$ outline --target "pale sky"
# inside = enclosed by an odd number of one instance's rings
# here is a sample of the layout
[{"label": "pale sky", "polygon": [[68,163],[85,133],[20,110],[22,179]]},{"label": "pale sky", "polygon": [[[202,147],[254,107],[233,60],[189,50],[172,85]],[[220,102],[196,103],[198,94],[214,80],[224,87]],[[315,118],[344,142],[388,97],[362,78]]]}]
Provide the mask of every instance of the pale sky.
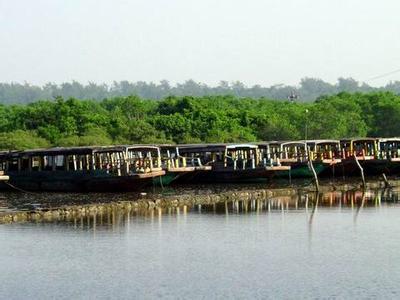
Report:
[{"label": "pale sky", "polygon": [[[120,80],[157,82],[165,78],[173,83],[191,79],[213,85],[222,80],[230,81],[239,80],[248,85],[297,84],[302,77],[317,77],[333,83],[339,76],[352,77],[361,81],[396,70],[400,69],[400,0],[167,0],[0,0],[0,82],[26,82],[38,84],[76,80],[82,82],[109,83]],[[373,85],[380,85],[392,80],[400,80],[400,71],[384,78],[367,82]]]}]

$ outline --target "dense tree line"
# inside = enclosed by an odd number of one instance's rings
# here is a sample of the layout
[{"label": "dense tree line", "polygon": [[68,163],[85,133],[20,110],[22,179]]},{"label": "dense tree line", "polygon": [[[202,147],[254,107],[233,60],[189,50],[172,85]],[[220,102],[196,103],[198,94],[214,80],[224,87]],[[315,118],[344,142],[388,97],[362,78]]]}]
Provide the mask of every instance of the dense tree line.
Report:
[{"label": "dense tree line", "polygon": [[209,142],[245,142],[261,140],[273,140],[304,139],[306,126],[309,138],[333,138],[373,136],[400,136],[400,96],[387,92],[373,92],[371,93],[340,93],[336,95],[322,97],[313,103],[295,103],[288,101],[277,101],[264,98],[255,99],[230,96],[179,97],[171,96],[159,101],[142,99],[135,96],[110,98],[100,101],[57,98],[51,101],[40,101],[25,105],[0,105],[0,149],[19,149],[55,146],[98,145],[133,143],[186,143]]},{"label": "dense tree line", "polygon": [[120,97],[135,95],[145,99],[162,99],[172,95],[179,96],[194,96],[198,97],[216,95],[230,95],[238,97],[255,98],[259,98],[263,97],[278,100],[287,100],[288,96],[293,95],[297,95],[300,102],[312,101],[324,95],[332,95],[342,92],[361,92],[384,91],[391,91],[397,94],[400,94],[400,81],[392,82],[381,88],[374,88],[364,83],[360,83],[351,78],[339,78],[336,84],[331,84],[315,78],[303,78],[298,86],[276,85],[269,87],[263,87],[259,85],[248,87],[240,82],[229,83],[223,80],[217,87],[211,87],[204,84],[189,80],[181,84],[170,85],[168,81],[163,81],[156,83],[137,82],[133,83],[127,81],[115,82],[111,85],[90,83],[85,85],[75,81],[58,85],[49,83],[41,87],[28,84],[10,83],[0,83],[0,103],[7,104],[26,104],[45,99],[52,100],[60,96],[66,99],[70,98],[100,100],[107,98]]}]

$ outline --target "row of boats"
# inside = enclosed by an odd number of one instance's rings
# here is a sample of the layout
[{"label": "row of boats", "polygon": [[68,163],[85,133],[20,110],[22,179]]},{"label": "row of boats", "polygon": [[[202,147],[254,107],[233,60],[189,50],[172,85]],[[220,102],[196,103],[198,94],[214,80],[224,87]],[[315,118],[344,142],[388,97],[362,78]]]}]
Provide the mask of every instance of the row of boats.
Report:
[{"label": "row of boats", "polygon": [[168,145],[131,145],[55,148],[18,151],[4,151],[0,153],[0,171],[7,175],[9,179],[0,182],[0,188],[11,188],[34,191],[93,192],[124,191],[137,191],[154,184],[164,185],[175,184],[266,182],[275,178],[346,176],[360,175],[360,170],[367,175],[397,175],[400,171],[400,138],[361,138],[359,139],[291,141],[275,141],[244,144],[200,144]]}]

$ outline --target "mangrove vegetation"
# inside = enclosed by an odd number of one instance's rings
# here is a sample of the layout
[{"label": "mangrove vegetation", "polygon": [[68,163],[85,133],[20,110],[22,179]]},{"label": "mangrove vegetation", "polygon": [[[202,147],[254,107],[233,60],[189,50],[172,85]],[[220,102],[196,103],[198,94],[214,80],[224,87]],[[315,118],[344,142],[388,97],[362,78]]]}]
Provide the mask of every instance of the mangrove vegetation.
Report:
[{"label": "mangrove vegetation", "polygon": [[0,105],[0,149],[23,149],[59,146],[155,143],[246,142],[268,140],[305,139],[311,139],[377,136],[400,136],[400,96],[390,92],[372,92],[370,93],[341,93],[334,95],[321,97],[314,102],[308,103],[275,100],[263,98],[241,98],[230,95],[194,97],[190,96],[170,96],[160,100],[148,100],[133,96],[108,98],[101,101],[57,97],[52,100],[43,100],[28,104]]}]

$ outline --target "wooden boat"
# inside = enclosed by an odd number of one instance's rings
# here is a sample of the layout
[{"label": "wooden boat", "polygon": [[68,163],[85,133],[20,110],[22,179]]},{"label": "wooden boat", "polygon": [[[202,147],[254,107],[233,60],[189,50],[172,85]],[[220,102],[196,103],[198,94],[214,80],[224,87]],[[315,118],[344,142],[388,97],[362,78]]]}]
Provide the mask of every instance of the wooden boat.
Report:
[{"label": "wooden boat", "polygon": [[[309,157],[307,148],[307,144],[303,141],[292,141],[281,143],[280,148],[280,161],[282,165],[286,165],[291,167],[291,176],[294,178],[305,177],[309,177],[313,176],[308,164],[309,160]],[[320,165],[314,165],[315,169],[318,175],[322,170]]]},{"label": "wooden boat", "polygon": [[384,162],[384,167],[376,171],[381,174],[384,173],[388,175],[395,175],[400,174],[400,138],[393,137],[391,138],[381,138],[377,140],[378,146],[378,159]]},{"label": "wooden boat", "polygon": [[162,166],[166,173],[164,176],[160,177],[155,180],[155,184],[160,185],[168,185],[179,180],[181,177],[185,177],[186,174],[191,172],[198,171],[207,171],[211,170],[212,166],[203,166],[198,158],[188,157],[182,156],[179,151],[180,146],[176,145],[160,145]]},{"label": "wooden boat", "polygon": [[56,148],[21,151],[16,151],[0,154],[0,169],[6,171],[10,178],[9,183],[1,183],[1,188],[13,188],[34,191],[81,192],[105,192],[136,191],[151,183],[153,178],[166,174],[161,168],[160,151],[158,147],[134,145],[132,146],[91,147]]},{"label": "wooden boat", "polygon": [[387,172],[387,160],[379,159],[379,155],[378,140],[380,139],[374,138],[357,138],[353,139],[344,139],[340,141],[341,145],[342,157],[342,175],[347,176],[356,176],[360,175],[361,171],[359,166],[362,167],[365,175],[379,175],[383,173]]},{"label": "wooden boat", "polygon": [[279,166],[280,164],[280,155],[281,151],[280,150],[280,145],[284,142],[274,141],[268,141],[264,142],[259,142],[254,144],[257,145],[259,154],[261,159],[262,160],[264,165],[271,165],[271,166],[275,165]]},{"label": "wooden boat", "polygon": [[340,154],[340,143],[336,140],[308,140],[306,141],[279,141],[267,142],[263,144],[257,144],[261,147],[268,145],[269,149],[266,156],[268,160],[274,161],[278,164],[291,167],[290,171],[291,177],[298,178],[309,177],[313,176],[309,163],[311,161],[318,176],[331,174],[331,172],[335,165],[341,163]]},{"label": "wooden boat", "polygon": [[335,172],[338,167],[342,161],[341,157],[340,142],[339,140],[308,140],[307,145],[309,152],[309,158],[312,162],[314,167],[317,170],[319,170],[318,175],[322,177],[327,176],[335,176]]},{"label": "wooden boat", "polygon": [[197,170],[180,177],[176,182],[183,183],[195,183],[199,182],[206,183],[233,183],[256,182],[265,182],[278,173],[286,171],[291,168],[287,166],[276,166],[264,164],[260,157],[257,145],[245,144],[209,144],[205,145],[182,145],[178,146],[180,155],[184,157],[189,166],[195,166]]},{"label": "wooden boat", "polygon": [[[276,141],[268,143],[271,150],[271,157],[279,162],[280,165],[285,166],[290,166],[290,176],[294,178],[310,177],[313,176],[308,164],[308,159],[307,144],[303,141]],[[317,174],[322,171],[318,165],[316,169]]]}]

